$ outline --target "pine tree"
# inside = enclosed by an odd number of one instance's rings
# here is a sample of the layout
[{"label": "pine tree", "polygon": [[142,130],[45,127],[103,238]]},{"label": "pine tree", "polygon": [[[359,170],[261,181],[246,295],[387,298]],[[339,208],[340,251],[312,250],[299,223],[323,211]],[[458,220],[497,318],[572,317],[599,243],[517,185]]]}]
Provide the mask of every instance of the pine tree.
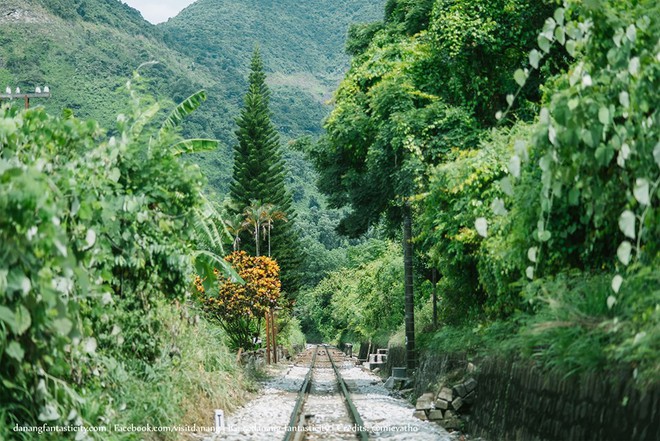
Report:
[{"label": "pine tree", "polygon": [[[272,123],[269,107],[270,92],[266,84],[263,62],[257,47],[252,58],[248,90],[244,99],[244,106],[237,121],[238,128],[236,134],[238,142],[234,148],[234,157],[233,178],[230,187],[230,196],[236,215],[244,212],[246,208],[255,205],[272,205],[275,209],[284,214],[283,219],[272,222],[269,239],[272,245],[272,255],[278,262],[281,268],[282,289],[290,294],[296,291],[299,285],[298,270],[300,263],[299,240],[295,227],[295,214],[292,203],[292,197],[285,186],[286,170],[281,150],[279,136]],[[256,251],[255,238],[248,233],[241,237],[241,247],[249,251]]]}]

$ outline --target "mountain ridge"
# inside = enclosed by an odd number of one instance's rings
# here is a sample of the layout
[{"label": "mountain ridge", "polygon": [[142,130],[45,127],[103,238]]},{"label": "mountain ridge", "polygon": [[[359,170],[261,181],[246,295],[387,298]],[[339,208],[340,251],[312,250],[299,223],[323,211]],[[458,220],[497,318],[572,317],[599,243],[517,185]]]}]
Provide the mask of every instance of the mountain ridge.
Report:
[{"label": "mountain ridge", "polygon": [[224,194],[231,178],[231,148],[234,143],[235,119],[239,111],[245,91],[248,60],[255,43],[262,47],[272,98],[273,120],[284,141],[305,135],[317,135],[321,130],[321,122],[331,107],[326,103],[348,66],[348,58],[344,53],[344,40],[350,21],[370,21],[381,17],[383,0],[315,0],[301,3],[290,0],[264,1],[250,0],[199,0],[165,23],[154,25],[146,21],[138,11],[118,0],[4,0],[0,6],[0,86],[20,87],[25,91],[48,83],[52,92],[52,98],[38,102],[54,113],[70,107],[78,117],[96,119],[105,127],[113,127],[115,117],[126,108],[127,96],[120,90],[133,71],[144,62],[157,60],[160,64],[141,71],[142,76],[149,77],[153,92],[158,98],[179,102],[202,87],[208,92],[208,101],[183,124],[184,135],[217,138],[223,143],[218,151],[194,158],[203,168],[212,188]]}]

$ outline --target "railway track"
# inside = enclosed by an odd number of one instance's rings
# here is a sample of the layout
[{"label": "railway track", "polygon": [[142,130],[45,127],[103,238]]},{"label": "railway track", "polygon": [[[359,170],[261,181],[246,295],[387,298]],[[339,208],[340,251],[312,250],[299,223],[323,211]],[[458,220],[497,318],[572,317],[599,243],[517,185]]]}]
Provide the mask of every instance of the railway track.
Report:
[{"label": "railway track", "polygon": [[300,389],[289,423],[285,436],[283,441],[348,440],[368,440],[368,433],[364,428],[364,424],[352,400],[348,389],[339,371],[337,363],[344,361],[344,354],[336,348],[325,345],[319,345],[306,351],[299,358],[297,363],[309,363],[309,370]]}]

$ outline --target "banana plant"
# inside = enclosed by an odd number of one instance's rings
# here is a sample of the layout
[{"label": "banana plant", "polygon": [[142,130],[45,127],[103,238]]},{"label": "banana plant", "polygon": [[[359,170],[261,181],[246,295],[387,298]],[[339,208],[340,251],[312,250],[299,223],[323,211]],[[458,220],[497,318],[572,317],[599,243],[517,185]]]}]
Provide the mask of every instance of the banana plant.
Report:
[{"label": "banana plant", "polygon": [[[191,95],[175,107],[163,123],[158,134],[158,138],[162,139],[170,133],[174,131],[179,127],[183,120],[193,112],[207,99],[207,93],[203,90],[199,90]],[[219,141],[211,139],[196,138],[194,139],[184,139],[171,146],[175,155],[186,153],[197,153],[201,152],[212,151],[218,148]]]},{"label": "banana plant", "polygon": [[[222,219],[208,199],[200,194],[205,201],[202,209],[196,209],[192,211],[193,225],[199,248],[191,252],[197,273],[204,281],[204,285],[207,292],[211,292],[213,282],[216,278],[216,268],[233,282],[241,284],[245,283],[236,271],[220,256],[224,254],[221,233],[217,226],[222,224],[222,231],[226,232]],[[208,98],[205,90],[199,90],[191,95],[175,107],[162,123],[155,137],[150,137],[149,142],[150,148],[154,145],[166,145],[169,140],[176,136],[177,132],[185,118],[194,112]],[[171,153],[176,156],[185,153],[196,153],[215,150],[219,144],[218,140],[195,138],[180,140],[169,146]],[[157,101],[148,106],[145,110],[136,112],[137,116],[133,122],[129,132],[136,139],[140,137],[144,129],[162,109]],[[130,93],[135,110],[143,107],[139,93],[133,89],[132,82],[128,81],[126,86]],[[140,82],[139,68],[134,74],[134,80]]]}]

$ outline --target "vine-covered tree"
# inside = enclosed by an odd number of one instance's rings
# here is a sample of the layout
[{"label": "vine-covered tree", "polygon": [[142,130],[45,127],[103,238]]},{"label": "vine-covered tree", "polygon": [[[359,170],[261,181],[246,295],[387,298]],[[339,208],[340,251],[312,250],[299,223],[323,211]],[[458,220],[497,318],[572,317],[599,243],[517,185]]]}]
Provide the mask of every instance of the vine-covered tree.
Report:
[{"label": "vine-covered tree", "polygon": [[[236,213],[242,212],[251,205],[268,204],[283,213],[288,222],[281,219],[275,220],[269,225],[272,232],[270,239],[272,255],[279,263],[282,269],[283,290],[290,293],[296,291],[298,284],[297,275],[299,263],[298,236],[293,222],[296,217],[292,207],[292,198],[285,185],[285,165],[281,151],[279,136],[272,122],[269,107],[270,93],[265,81],[266,77],[259,49],[255,48],[251,63],[248,90],[244,99],[244,106],[237,121],[238,128],[236,134],[238,141],[234,149],[234,160],[233,177],[230,189],[231,200]],[[258,247],[259,235],[255,239],[247,234],[241,240],[244,250],[255,251]]]}]

